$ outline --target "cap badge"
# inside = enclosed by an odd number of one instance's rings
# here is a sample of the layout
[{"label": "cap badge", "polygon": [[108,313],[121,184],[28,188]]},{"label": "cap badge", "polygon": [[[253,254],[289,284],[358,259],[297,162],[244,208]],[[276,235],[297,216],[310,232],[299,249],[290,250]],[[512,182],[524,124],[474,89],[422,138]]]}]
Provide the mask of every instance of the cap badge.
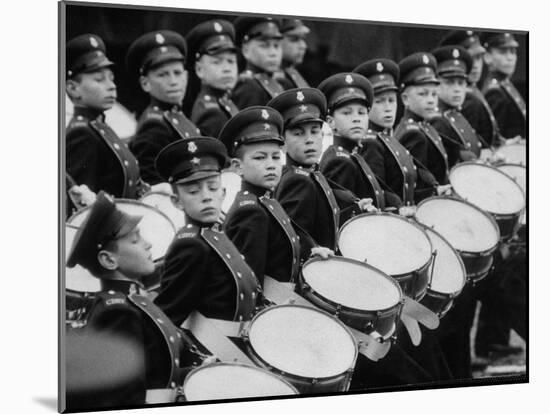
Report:
[{"label": "cap badge", "polygon": [[304,95],[302,91],[298,91],[296,97],[296,99],[300,102],[301,102],[305,99]]},{"label": "cap badge", "polygon": [[262,119],[263,118],[267,120],[269,117],[269,113],[266,111],[268,110],[262,109],[261,112]]},{"label": "cap badge", "polygon": [[302,113],[307,111],[307,106],[305,105],[301,105],[299,108]]},{"label": "cap badge", "polygon": [[422,60],[424,64],[429,64],[429,60],[428,56],[424,54],[422,57]]},{"label": "cap badge", "polygon": [[347,76],[346,74],[345,81],[345,82],[349,84],[353,83],[353,78],[349,73]]},{"label": "cap badge", "polygon": [[221,33],[223,29],[220,23],[219,22],[215,22],[214,25],[214,30],[219,33],[220,31]]},{"label": "cap badge", "polygon": [[384,66],[383,66],[382,62],[377,62],[376,68],[378,72],[382,72],[384,70]]},{"label": "cap badge", "polygon": [[155,39],[157,43],[162,44],[165,42],[165,38],[164,37],[161,33],[157,33],[155,36]]},{"label": "cap badge", "polygon": [[92,47],[96,48],[100,45],[99,44],[95,38],[94,37],[90,37],[90,43]]},{"label": "cap badge", "polygon": [[200,159],[196,157],[195,157],[191,159],[191,163],[195,166],[198,166],[200,163]]},{"label": "cap badge", "polygon": [[190,141],[188,144],[188,151],[191,153],[195,153],[197,151],[197,147],[194,141]]},{"label": "cap badge", "polygon": [[270,125],[268,123],[264,123],[264,130],[270,130]]},{"label": "cap badge", "polygon": [[466,32],[467,36],[473,36],[473,31],[471,30],[469,30]]},{"label": "cap badge", "polygon": [[458,58],[460,55],[459,51],[457,50],[459,49],[453,49],[452,54],[452,55],[454,58]]}]

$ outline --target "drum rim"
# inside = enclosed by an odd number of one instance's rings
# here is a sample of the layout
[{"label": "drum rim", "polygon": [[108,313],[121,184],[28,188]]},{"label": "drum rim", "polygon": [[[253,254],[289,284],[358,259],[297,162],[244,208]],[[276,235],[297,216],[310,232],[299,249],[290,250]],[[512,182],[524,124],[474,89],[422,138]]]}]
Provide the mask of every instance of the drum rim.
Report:
[{"label": "drum rim", "polygon": [[328,302],[336,307],[340,307],[342,310],[354,312],[365,313],[381,312],[382,313],[392,310],[397,307],[399,307],[404,298],[404,294],[399,283],[393,277],[388,275],[381,270],[371,265],[354,259],[341,256],[334,256],[329,259],[334,259],[338,261],[349,262],[361,265],[373,270],[390,281],[398,290],[399,298],[396,304],[386,308],[369,310],[353,308],[336,302],[318,293],[303,277],[303,268],[307,266],[308,264],[319,261],[324,261],[325,259],[318,257],[313,257],[304,262],[300,271],[299,278],[304,280],[304,282],[308,285],[308,289],[314,293],[317,296]]},{"label": "drum rim", "polygon": [[500,229],[496,221],[495,217],[491,214],[483,210],[477,206],[465,200],[455,196],[445,195],[441,195],[439,196],[432,196],[425,199],[418,203],[416,211],[414,217],[417,223],[421,224],[417,217],[417,213],[422,205],[434,200],[449,200],[463,203],[470,206],[484,215],[490,221],[497,233],[497,241],[495,246],[485,250],[477,252],[462,250],[455,248],[456,251],[467,255],[471,255],[476,257],[481,256],[487,256],[492,254],[499,246],[501,237],[500,233]]},{"label": "drum rim", "polygon": [[[229,367],[237,367],[250,369],[261,372],[271,377],[279,380],[289,387],[290,390],[296,394],[293,395],[299,395],[299,392],[294,385],[290,383],[287,379],[274,373],[267,369],[254,365],[250,365],[242,363],[236,362],[222,362],[214,362],[204,365],[199,366],[190,371],[186,376],[182,385],[182,389],[185,396],[185,388],[188,383],[189,379],[199,371],[214,367],[226,366]],[[235,397],[238,398],[258,398],[256,397]],[[233,400],[235,398],[229,398]]]},{"label": "drum rim", "polygon": [[[269,306],[256,313],[243,330],[241,336],[247,349],[254,354],[255,357],[262,361],[265,365],[269,367],[269,371],[300,381],[300,380],[317,379],[321,381],[329,381],[344,376],[348,375],[349,371],[354,369],[357,359],[359,351],[359,347],[357,340],[348,327],[339,319],[327,312],[314,306],[308,306],[297,304],[281,304],[279,305]],[[352,365],[342,372],[334,375],[322,377],[306,377],[280,370],[269,363],[260,355],[256,351],[252,345],[249,336],[250,330],[256,320],[264,314],[274,309],[289,308],[299,308],[314,311],[325,315],[338,324],[343,328],[351,340],[354,346],[354,355],[352,359]]]},{"label": "drum rim", "polygon": [[[175,199],[177,196],[174,194],[168,194],[164,192],[154,190],[156,191],[150,191],[146,193],[137,200],[133,200],[135,201],[142,202],[143,199],[151,195],[162,195],[170,198],[171,199]],[[122,199],[125,200],[127,199]]]},{"label": "drum rim", "polygon": [[[451,168],[448,175],[449,181],[452,186],[451,179],[452,173],[461,167],[466,166],[473,165],[491,169],[503,175],[513,183],[520,191],[523,196],[524,204],[522,208],[518,211],[514,213],[502,213],[494,212],[487,210],[483,210],[491,214],[499,217],[508,218],[506,217],[512,218],[521,215],[522,211],[524,211],[526,207],[526,195],[524,191],[518,183],[511,177],[507,174],[502,171],[496,166],[489,165],[487,164],[474,161],[465,161],[457,164]],[[508,163],[510,164],[522,166],[519,164]],[[458,195],[455,190],[453,186],[453,191]]]},{"label": "drum rim", "polygon": [[[358,214],[344,222],[338,231],[337,239],[338,248],[341,252],[340,243],[339,243],[342,231],[348,224],[355,220],[368,216],[387,216],[400,219],[405,222],[414,226],[423,233],[425,233],[424,229],[419,226],[417,222],[406,218],[399,215],[387,212],[374,212]],[[399,279],[413,274],[416,272],[420,272],[424,270],[430,263],[432,259],[432,255],[433,247],[431,241],[426,234],[426,238],[429,244],[430,248],[430,254],[427,261],[417,268],[408,272],[397,274],[386,274],[392,278]],[[360,262],[360,263],[368,264],[364,262]]]},{"label": "drum rim", "polygon": [[461,293],[465,286],[467,282],[466,270],[464,262],[457,249],[454,248],[446,238],[442,236],[439,232],[432,228],[424,224],[419,222],[418,224],[426,229],[427,232],[431,231],[443,241],[452,251],[458,259],[460,266],[462,270],[462,277],[463,281],[462,286],[459,290],[451,293],[447,293],[434,290],[431,287],[431,283],[429,284],[428,289],[430,292],[434,292],[443,295],[448,295],[454,297]]}]

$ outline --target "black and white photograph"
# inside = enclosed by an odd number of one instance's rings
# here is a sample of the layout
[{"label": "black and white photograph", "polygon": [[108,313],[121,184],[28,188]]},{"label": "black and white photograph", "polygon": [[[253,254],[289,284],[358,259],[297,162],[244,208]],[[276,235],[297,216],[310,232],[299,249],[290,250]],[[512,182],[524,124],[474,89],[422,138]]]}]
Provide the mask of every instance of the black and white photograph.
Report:
[{"label": "black and white photograph", "polygon": [[533,192],[534,178],[544,181],[544,95],[545,41],[541,27],[542,11],[512,2],[418,2],[315,4],[293,2],[136,0],[131,2],[55,1],[17,5],[7,14],[3,27],[7,105],[14,109],[7,118],[5,192],[15,195],[3,213],[10,253],[6,272],[4,334],[6,412],[219,412],[396,411],[421,412],[518,412],[536,408],[545,369],[544,191]]},{"label": "black and white photograph", "polygon": [[528,220],[527,216],[529,32],[503,27],[487,28],[401,24],[288,15],[72,2],[59,2],[60,223],[61,245],[59,410],[67,412],[399,391],[528,382]]}]

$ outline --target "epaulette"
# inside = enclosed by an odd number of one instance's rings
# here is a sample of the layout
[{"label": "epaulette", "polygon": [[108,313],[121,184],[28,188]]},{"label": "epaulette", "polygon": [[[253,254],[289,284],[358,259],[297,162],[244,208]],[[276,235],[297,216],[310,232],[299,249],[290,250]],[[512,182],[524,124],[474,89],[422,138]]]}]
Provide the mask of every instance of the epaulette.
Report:
[{"label": "epaulette", "polygon": [[160,109],[156,108],[149,108],[144,111],[144,112],[141,117],[143,122],[150,120],[163,120],[163,113]]},{"label": "epaulette", "polygon": [[491,80],[486,83],[486,89],[496,89],[500,88],[501,85],[498,79],[494,78],[491,79]]},{"label": "epaulette", "polygon": [[87,127],[89,124],[89,120],[80,115],[77,116],[72,118],[67,127],[68,128],[76,128]]},{"label": "epaulette", "polygon": [[349,152],[346,151],[342,148],[344,147],[338,146],[340,147],[335,147],[335,153],[336,157],[348,158],[349,160],[350,156]]},{"label": "epaulette", "polygon": [[112,290],[102,292],[97,294],[97,300],[102,302],[106,307],[118,305],[123,305],[127,304],[127,298],[125,294]]},{"label": "epaulette", "polygon": [[378,136],[378,133],[372,130],[368,130],[365,136],[365,140],[376,140]]},{"label": "epaulette", "polygon": [[406,131],[407,130],[419,130],[420,128],[419,124],[412,119],[409,119],[404,123]]},{"label": "epaulette", "polygon": [[242,207],[248,205],[256,205],[258,204],[258,200],[256,196],[248,191],[242,191],[237,195],[236,202],[237,202],[239,207]]},{"label": "epaulette", "polygon": [[238,80],[246,80],[253,79],[254,76],[253,72],[249,70],[245,70],[239,74]]},{"label": "epaulette", "polygon": [[309,177],[309,172],[299,167],[295,166],[294,168],[293,166],[293,172],[300,175],[307,176]]},{"label": "epaulette", "polygon": [[176,238],[179,239],[190,238],[197,237],[200,233],[200,227],[197,226],[192,224],[186,224],[185,226],[181,227],[177,233],[176,234]]},{"label": "epaulette", "polygon": [[209,101],[210,102],[202,101],[203,107],[207,109],[214,109],[219,108],[219,106],[217,102]]}]

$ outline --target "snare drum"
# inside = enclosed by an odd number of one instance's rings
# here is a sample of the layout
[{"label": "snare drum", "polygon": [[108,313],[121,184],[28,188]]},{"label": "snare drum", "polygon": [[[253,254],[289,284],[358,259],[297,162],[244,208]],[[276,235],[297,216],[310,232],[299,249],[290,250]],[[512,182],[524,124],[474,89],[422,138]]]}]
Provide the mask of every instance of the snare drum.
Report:
[{"label": "snare drum", "polygon": [[184,212],[176,206],[174,202],[175,196],[160,192],[149,192],[143,196],[140,200],[143,203],[156,208],[166,215],[171,221],[175,228],[179,229],[185,226],[186,220]]},{"label": "snare drum", "polygon": [[500,237],[504,241],[512,237],[517,230],[519,218],[525,207],[525,194],[519,185],[505,173],[494,167],[484,164],[472,162],[465,162],[454,166],[450,171],[449,179],[455,193],[461,198],[475,205],[494,216],[500,229]]},{"label": "snare drum", "polygon": [[387,213],[366,213],[354,217],[346,222],[340,229],[338,237],[338,243],[339,249],[343,256],[366,263],[378,269],[397,280],[404,294],[416,300],[420,300],[426,292],[430,276],[428,271],[432,258],[432,248],[430,240],[425,231],[415,223],[395,214]]},{"label": "snare drum", "polygon": [[427,292],[421,303],[430,309],[441,318],[449,311],[452,306],[454,299],[460,294],[466,283],[466,270],[462,259],[458,253],[446,239],[442,237],[439,233],[427,226],[423,226],[431,241],[435,253],[431,268],[432,276],[431,282],[428,286]]},{"label": "snare drum", "polygon": [[312,258],[303,265],[300,276],[300,291],[303,296],[316,306],[335,316],[347,325],[368,334],[375,331],[385,339],[389,338],[393,335],[402,305],[402,293],[399,284],[393,279],[376,268],[354,260],[342,257],[331,257],[328,259]]},{"label": "snare drum", "polygon": [[446,196],[429,197],[418,204],[415,216],[417,221],[435,230],[448,241],[451,246],[459,253],[464,263],[466,271],[467,280],[475,282],[486,276],[492,265],[494,253],[498,246],[500,234],[498,225],[493,217],[475,205],[454,197]]},{"label": "snare drum", "polygon": [[[522,189],[525,195],[527,196],[527,186],[526,167],[516,164],[503,164],[496,167],[501,171],[511,177]],[[526,210],[520,217],[519,221],[521,225],[526,225]]]},{"label": "snare drum", "polygon": [[225,188],[226,192],[224,200],[222,203],[222,211],[225,215],[229,211],[235,199],[238,192],[241,190],[242,180],[240,176],[234,172],[230,171],[223,171],[221,174],[221,178],[222,186]]},{"label": "snare drum", "polygon": [[320,309],[296,305],[279,305],[264,309],[256,314],[243,334],[245,345],[250,358],[259,366],[281,376],[296,387],[299,392],[305,394],[331,392],[343,392],[348,391],[358,352],[358,347],[354,337],[345,325],[338,320]]},{"label": "snare drum", "polygon": [[495,153],[505,158],[505,163],[514,164],[525,166],[527,165],[527,148],[525,143],[515,143],[517,144],[504,145],[498,148]]},{"label": "snare drum", "polygon": [[199,401],[224,399],[268,397],[286,395],[295,395],[299,394],[294,386],[284,379],[266,370],[256,367],[234,363],[213,363],[196,368],[186,376],[183,386],[183,392],[186,401]]},{"label": "snare drum", "polygon": [[[116,199],[115,203],[118,209],[128,214],[143,217],[138,225],[141,236],[152,245],[151,250],[153,260],[159,265],[162,261],[176,233],[176,230],[170,219],[163,213],[154,207],[147,205],[135,200]],[[85,269],[78,265],[73,268],[66,268],[66,289],[76,292],[96,292],[100,290],[99,280],[93,276]],[[66,255],[70,250],[76,230],[84,221],[88,215],[91,206],[78,211],[67,220],[66,233]]]}]

